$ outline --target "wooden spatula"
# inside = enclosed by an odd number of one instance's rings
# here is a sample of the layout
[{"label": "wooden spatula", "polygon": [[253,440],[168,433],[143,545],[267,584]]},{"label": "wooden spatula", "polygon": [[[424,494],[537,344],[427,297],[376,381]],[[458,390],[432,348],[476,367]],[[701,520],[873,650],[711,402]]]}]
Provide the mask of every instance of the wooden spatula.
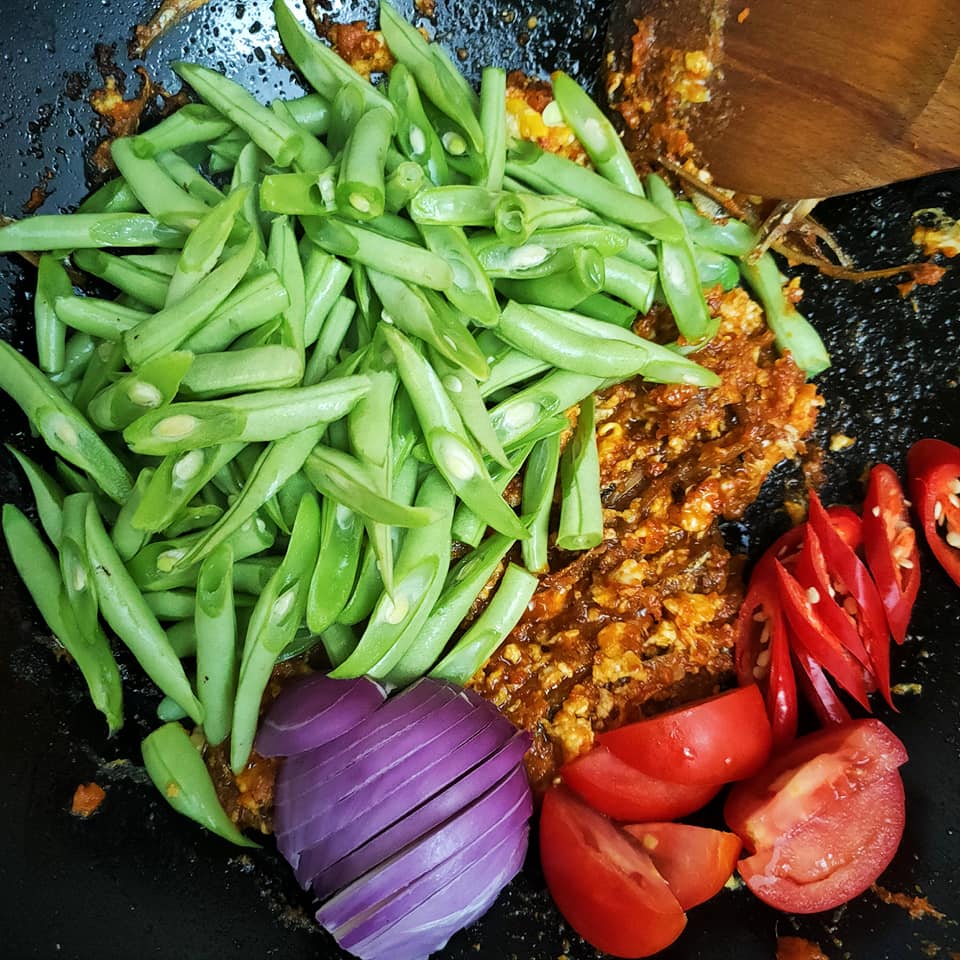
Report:
[{"label": "wooden spatula", "polygon": [[682,50],[710,49],[710,36],[722,31],[720,44],[713,43],[716,61],[709,102],[689,108],[691,135],[719,185],[753,194],[789,199],[834,196],[960,166],[960,0],[729,0],[613,0],[607,46],[623,52],[635,30],[635,20],[652,17],[655,40]]}]

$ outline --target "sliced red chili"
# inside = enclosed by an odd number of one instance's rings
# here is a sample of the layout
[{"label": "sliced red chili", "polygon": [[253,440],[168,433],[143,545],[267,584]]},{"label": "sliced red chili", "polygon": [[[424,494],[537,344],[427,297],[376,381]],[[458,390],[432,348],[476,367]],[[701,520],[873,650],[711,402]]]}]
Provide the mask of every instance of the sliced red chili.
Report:
[{"label": "sliced red chili", "polygon": [[924,439],[914,444],[909,451],[907,460],[908,488],[928,543],[939,563],[956,584],[960,586],[960,447],[937,439]]},{"label": "sliced red chili", "polygon": [[891,467],[885,464],[878,464],[871,470],[863,512],[863,534],[866,559],[881,598],[890,632],[898,644],[903,643],[920,583],[919,551],[915,532],[910,522],[908,507],[897,475]]},{"label": "sliced red chili", "polygon": [[889,704],[893,706],[890,690],[890,654],[889,633],[883,606],[878,590],[866,566],[851,547],[837,532],[815,492],[810,491],[808,526],[819,538],[831,581],[839,602],[853,619],[865,649],[877,687]]},{"label": "sliced red chili", "polygon": [[862,664],[850,653],[823,620],[818,611],[820,600],[819,594],[815,589],[805,590],[781,564],[777,562],[776,567],[778,586],[785,616],[791,630],[795,649],[800,648],[819,663],[832,677],[866,709],[870,710]]},{"label": "sliced red chili", "polygon": [[756,682],[763,695],[773,735],[774,747],[780,747],[792,741],[796,735],[798,708],[797,693],[785,620],[777,591],[776,574],[772,558],[767,556],[754,569],[746,597],[740,610],[736,626],[735,665],[739,683],[743,686]]},{"label": "sliced red chili", "polygon": [[800,647],[794,647],[793,656],[799,668],[796,673],[796,680],[821,723],[825,726],[842,724],[850,720],[850,715],[820,665]]}]

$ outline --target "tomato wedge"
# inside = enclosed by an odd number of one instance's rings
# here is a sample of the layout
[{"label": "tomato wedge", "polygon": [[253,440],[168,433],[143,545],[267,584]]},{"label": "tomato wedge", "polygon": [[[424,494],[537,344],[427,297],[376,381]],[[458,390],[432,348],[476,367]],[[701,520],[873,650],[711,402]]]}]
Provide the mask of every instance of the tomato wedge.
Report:
[{"label": "tomato wedge", "polygon": [[615,956],[632,958],[645,957],[664,949],[679,936],[686,924],[686,916],[677,898],[641,846],[605,817],[589,807],[563,787],[553,787],[544,796],[540,824],[540,855],[547,886],[560,911],[573,928],[597,949]]},{"label": "tomato wedge", "polygon": [[769,756],[772,744],[772,735],[762,695],[754,684],[669,711],[600,735],[599,742],[626,763],[653,777],[683,784],[716,785],[749,777],[761,769]]},{"label": "tomato wedge", "polygon": [[720,784],[696,785],[672,783],[648,775],[620,759],[604,746],[597,745],[591,751],[561,768],[560,774],[566,784],[593,807],[615,819],[629,821],[670,820],[685,816],[702,808],[719,792]]},{"label": "tomato wedge", "polygon": [[740,838],[732,833],[684,824],[663,822],[624,825],[623,829],[639,841],[677,898],[682,908],[687,910],[708,900],[722,889],[733,873],[742,845]]},{"label": "tomato wedge", "polygon": [[920,566],[916,535],[909,518],[909,512],[899,480],[894,470],[886,464],[877,464],[870,472],[863,512],[863,528],[864,550],[869,568],[880,595],[890,632],[898,644],[903,644],[920,582]]},{"label": "tomato wedge", "polygon": [[908,489],[929,546],[946,573],[960,586],[960,447],[935,439],[923,439],[912,446],[907,456]]},{"label": "tomato wedge", "polygon": [[740,875],[759,898],[779,909],[800,913],[811,913],[834,908],[867,889],[891,861],[902,835],[904,819],[903,787],[897,769],[908,758],[902,743],[878,720],[860,720],[801,737],[754,778],[734,786],[725,804],[725,820],[752,854],[739,862]]}]

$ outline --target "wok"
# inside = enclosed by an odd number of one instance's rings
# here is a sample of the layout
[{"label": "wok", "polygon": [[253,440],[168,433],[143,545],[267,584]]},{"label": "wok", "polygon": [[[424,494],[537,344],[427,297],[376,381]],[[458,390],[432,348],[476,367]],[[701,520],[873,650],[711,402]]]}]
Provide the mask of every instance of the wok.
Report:
[{"label": "wok", "polygon": [[[4,550],[0,564],[0,954],[13,960],[59,957],[81,960],[338,957],[332,942],[312,924],[308,903],[267,841],[262,851],[240,852],[173,813],[153,791],[139,765],[139,740],[155,723],[156,697],[127,674],[127,726],[110,742],[71,665],[56,657]],[[889,890],[926,896],[949,920],[911,917],[869,892],[832,914],[797,919],[766,909],[745,890],[727,891],[690,914],[688,929],[663,960],[771,960],[778,933],[803,935],[820,943],[828,956],[895,960],[948,955],[959,948],[960,868],[956,807],[960,792],[960,594],[925,551],[921,592],[908,643],[894,652],[893,682],[919,684],[922,693],[898,696],[899,715],[877,708],[907,745],[911,762],[903,769],[909,814],[903,845],[881,882]],[[823,445],[837,431],[857,439],[852,448],[827,455],[826,501],[858,502],[864,468],[881,459],[902,470],[906,447],[921,435],[960,439],[960,272],[953,270],[938,285],[902,298],[891,281],[857,286],[802,272],[806,310],[822,331],[835,361],[820,383],[828,401],[816,433]],[[100,80],[90,56],[95,43],[117,43],[116,62],[128,70],[124,52],[133,22],[151,11],[147,0],[69,0],[61,4],[3,2],[3,89],[0,105],[0,211],[15,216],[47,168],[54,173],[44,212],[70,208],[84,193],[84,156],[97,136],[93,114],[83,99]],[[589,80],[598,69],[606,10],[585,0],[518,5],[438,0],[436,20],[449,47],[466,49],[465,68],[473,75],[488,61],[539,73],[559,66]],[[266,2],[213,0],[149,51],[150,72],[173,90],[177,88],[166,62],[180,55],[227,68],[266,95],[292,88],[290,74],[276,68],[269,48],[276,43]],[[597,955],[564,925],[545,892],[534,843],[526,869],[481,922],[453,938],[445,958],[585,959]],[[879,266],[911,258],[911,212],[937,206],[960,215],[960,174],[953,173],[825,203],[821,215],[862,266]],[[787,521],[781,507],[784,488],[800,483],[795,469],[778,469],[744,523],[728,525],[729,538],[746,552],[761,550]],[[32,270],[7,258],[0,265],[1,334],[21,346],[29,343]],[[97,780],[108,792],[100,812],[85,822],[67,812],[77,783]],[[0,496],[26,506],[28,497],[10,456],[0,450]],[[1,407],[3,439],[36,450],[18,410]],[[331,0],[331,13],[341,19],[369,14],[370,7]]]}]

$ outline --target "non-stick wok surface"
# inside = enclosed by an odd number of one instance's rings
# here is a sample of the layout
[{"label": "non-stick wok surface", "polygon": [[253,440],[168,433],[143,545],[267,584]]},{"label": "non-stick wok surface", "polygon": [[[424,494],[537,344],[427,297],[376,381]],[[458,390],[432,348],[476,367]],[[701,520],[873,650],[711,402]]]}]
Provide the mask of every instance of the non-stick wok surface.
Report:
[{"label": "non-stick wok surface", "polygon": [[[139,764],[139,741],[155,724],[156,697],[127,674],[127,726],[110,742],[73,666],[58,656],[0,547],[0,957],[41,958],[204,960],[234,957],[332,958],[340,956],[329,938],[313,926],[308,903],[271,847],[242,853],[171,812],[148,783]],[[893,682],[917,684],[921,692],[897,697],[900,714],[879,710],[908,747],[911,762],[903,769],[909,814],[903,845],[881,882],[888,890],[927,897],[948,919],[914,918],[869,892],[833,914],[797,919],[767,910],[745,890],[727,891],[690,913],[688,929],[664,960],[771,960],[777,935],[798,934],[818,942],[829,957],[870,960],[957,956],[960,945],[960,838],[956,810],[960,792],[960,593],[924,551],[923,582],[909,641],[894,653]],[[817,430],[821,443],[838,431],[857,439],[851,448],[827,455],[826,501],[858,503],[864,468],[881,459],[901,469],[909,443],[925,435],[960,441],[960,272],[953,270],[939,285],[902,298],[892,282],[855,286],[802,272],[806,312],[817,321],[835,362],[819,382],[828,400]],[[69,209],[85,193],[85,156],[101,134],[85,98],[102,82],[92,57],[95,43],[116,44],[115,61],[127,74],[128,93],[137,81],[124,54],[133,23],[152,12],[149,0],[66,0],[58,4],[0,1],[3,25],[0,107],[0,212],[14,217],[47,170],[53,175],[43,213]],[[523,4],[439,1],[435,20],[443,38],[474,77],[485,62],[542,74],[559,66],[589,80],[597,75],[605,16],[602,5],[575,1]],[[180,56],[224,68],[266,95],[295,88],[289,72],[274,65],[275,35],[267,3],[212,1],[152,48],[146,62],[152,76],[176,90],[167,62]],[[444,957],[584,960],[597,955],[564,925],[545,892],[534,845],[526,869],[481,922],[454,938]],[[955,173],[826,204],[821,214],[861,266],[880,266],[912,258],[911,213],[934,206],[960,216],[960,174]],[[11,259],[0,262],[1,334],[30,352],[32,270]],[[796,471],[780,470],[747,520],[727,532],[746,552],[761,550],[787,521],[781,508],[784,486],[800,482]],[[86,822],[68,815],[74,788],[95,779],[108,793],[100,811]],[[0,409],[1,437],[40,454],[19,412],[4,401]],[[29,501],[11,457],[0,449],[0,495],[25,507]],[[330,15],[345,19],[370,15],[371,6],[330,2]]]}]

